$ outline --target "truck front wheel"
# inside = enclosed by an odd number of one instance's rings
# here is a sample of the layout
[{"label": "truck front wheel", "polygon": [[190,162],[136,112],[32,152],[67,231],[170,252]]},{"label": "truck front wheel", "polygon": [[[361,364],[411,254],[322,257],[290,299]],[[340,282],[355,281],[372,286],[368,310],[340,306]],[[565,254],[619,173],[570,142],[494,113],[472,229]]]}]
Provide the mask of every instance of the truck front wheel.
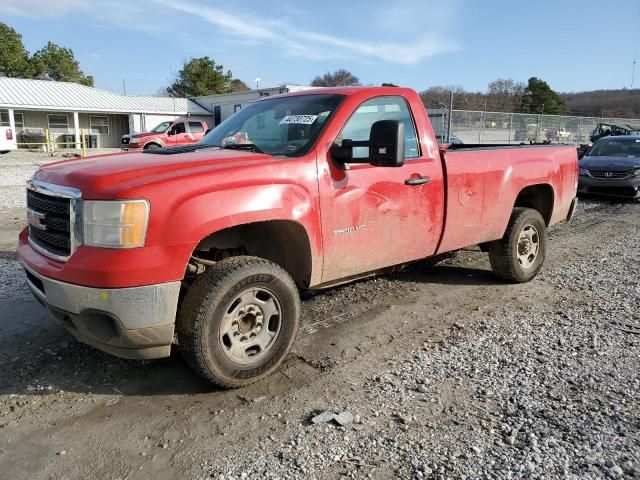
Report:
[{"label": "truck front wheel", "polygon": [[288,353],[295,339],[299,324],[300,310],[300,299],[295,283],[288,273],[275,263],[257,257],[241,256],[225,259],[210,267],[198,277],[185,296],[177,320],[178,341],[185,360],[197,372],[211,382],[225,388],[235,388],[245,386],[266,376],[276,369]]},{"label": "truck front wheel", "polygon": [[545,259],[547,242],[546,224],[538,211],[528,208],[517,207],[513,210],[504,238],[489,243],[488,247],[490,260],[493,271],[497,276],[510,282],[519,283],[527,282],[534,278],[541,269]]}]

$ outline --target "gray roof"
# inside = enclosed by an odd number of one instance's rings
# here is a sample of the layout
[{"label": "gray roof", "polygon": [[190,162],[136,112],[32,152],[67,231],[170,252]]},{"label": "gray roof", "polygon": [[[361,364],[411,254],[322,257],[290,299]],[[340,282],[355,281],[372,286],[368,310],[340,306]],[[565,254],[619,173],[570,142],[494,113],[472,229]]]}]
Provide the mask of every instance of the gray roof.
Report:
[{"label": "gray roof", "polygon": [[187,115],[185,114],[208,115],[211,113],[190,99],[153,96],[126,96],[74,83],[15,78],[0,77],[0,108],[62,110],[67,111],[166,114]]}]

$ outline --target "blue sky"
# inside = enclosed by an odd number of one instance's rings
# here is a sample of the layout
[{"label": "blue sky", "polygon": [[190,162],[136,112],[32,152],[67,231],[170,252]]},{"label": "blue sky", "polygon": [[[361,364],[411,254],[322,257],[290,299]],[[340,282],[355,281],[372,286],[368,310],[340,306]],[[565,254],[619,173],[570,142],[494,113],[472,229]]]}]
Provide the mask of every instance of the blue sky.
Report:
[{"label": "blue sky", "polygon": [[[634,53],[640,58],[640,2],[633,0],[617,8],[605,1],[567,0],[524,2],[501,0],[351,0],[305,0],[270,2],[255,0],[128,0],[0,0],[0,20],[19,30],[29,51],[40,49],[48,40],[73,49],[85,73],[93,75],[99,88],[120,92],[125,79],[127,94],[154,94],[167,85],[186,59],[206,54],[251,86],[257,76],[263,78],[259,86],[273,86],[285,83],[308,84],[315,75],[343,67],[355,73],[364,84],[394,83],[421,90],[434,85],[458,85],[470,90],[484,90],[489,82],[500,77],[526,81],[531,75],[545,79],[555,90],[566,91],[629,87]],[[640,64],[636,74],[636,87],[640,85]]]}]

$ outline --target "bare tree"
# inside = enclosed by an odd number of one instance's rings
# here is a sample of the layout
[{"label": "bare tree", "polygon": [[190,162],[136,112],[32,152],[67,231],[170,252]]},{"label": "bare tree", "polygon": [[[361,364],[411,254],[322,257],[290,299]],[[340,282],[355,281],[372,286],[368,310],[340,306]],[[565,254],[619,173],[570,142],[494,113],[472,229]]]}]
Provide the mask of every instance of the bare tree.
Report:
[{"label": "bare tree", "polygon": [[434,109],[441,108],[449,108],[449,105],[451,92],[453,92],[455,101],[458,108],[467,108],[468,103],[467,98],[470,93],[465,91],[461,86],[450,86],[446,87],[440,86],[434,86],[420,92],[420,96],[426,108],[430,108]]},{"label": "bare tree", "polygon": [[328,72],[321,76],[317,76],[311,81],[311,86],[318,87],[347,86],[355,86],[360,85],[359,79],[350,72],[345,69],[339,69],[332,73]]},{"label": "bare tree", "polygon": [[251,89],[246,85],[246,83],[239,79],[235,78],[236,79],[232,79],[230,83],[230,87],[232,92],[238,92],[247,91]]},{"label": "bare tree", "polygon": [[615,90],[598,90],[586,92],[568,93],[564,93],[560,94],[566,103],[568,112],[580,115],[593,116],[625,117],[630,118],[640,118],[640,89],[619,89]]},{"label": "bare tree", "polygon": [[522,102],[522,98],[526,89],[526,85],[522,82],[517,82],[512,79],[498,79],[488,84],[488,100],[494,107],[495,111],[508,112],[517,112]]}]

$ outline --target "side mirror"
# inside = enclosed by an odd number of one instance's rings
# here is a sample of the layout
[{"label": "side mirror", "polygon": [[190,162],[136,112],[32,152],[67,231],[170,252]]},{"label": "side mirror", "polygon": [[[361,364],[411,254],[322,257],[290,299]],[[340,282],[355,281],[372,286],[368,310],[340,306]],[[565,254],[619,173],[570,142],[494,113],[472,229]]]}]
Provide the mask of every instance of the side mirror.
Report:
[{"label": "side mirror", "polygon": [[375,166],[386,167],[399,167],[404,164],[405,154],[405,134],[404,123],[396,120],[382,120],[374,123],[371,129],[369,144],[369,155],[370,163]]},{"label": "side mirror", "polygon": [[[404,124],[396,120],[381,120],[374,123],[371,128],[369,141],[355,141],[348,139],[343,139],[341,145],[333,144],[330,149],[330,155],[339,167],[344,167],[344,164],[353,163],[359,164],[368,163],[374,166],[385,167],[399,167],[404,164],[405,150],[405,143]],[[368,157],[362,158],[353,158],[353,147],[368,147],[369,151]]]}]

